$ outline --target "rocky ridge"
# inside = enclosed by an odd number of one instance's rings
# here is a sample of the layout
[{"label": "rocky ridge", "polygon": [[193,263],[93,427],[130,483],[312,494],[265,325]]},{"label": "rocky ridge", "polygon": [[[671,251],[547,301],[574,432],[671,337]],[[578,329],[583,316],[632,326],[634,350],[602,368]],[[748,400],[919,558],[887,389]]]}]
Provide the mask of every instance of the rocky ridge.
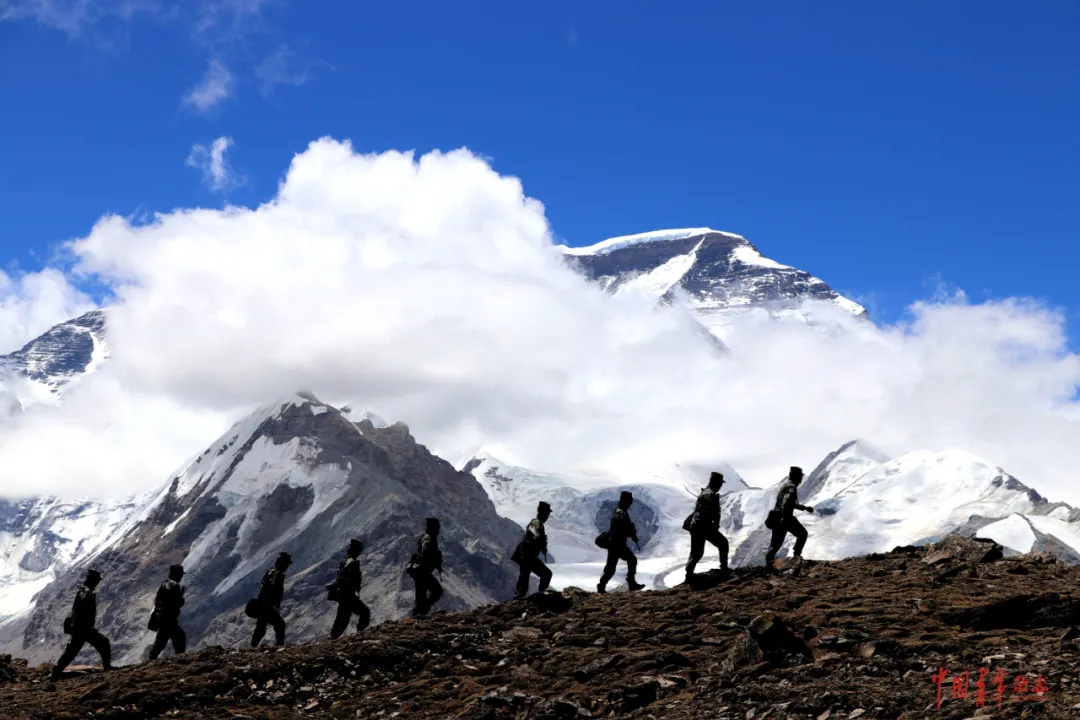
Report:
[{"label": "rocky ridge", "polygon": [[[234,717],[243,718],[464,718],[474,720],[519,720],[596,717],[735,720],[868,718],[1075,717],[1080,703],[1080,590],[1080,568],[1063,565],[1042,552],[1007,559],[999,545],[950,536],[926,548],[898,547],[889,552],[832,562],[805,561],[771,577],[749,568],[724,581],[713,572],[702,576],[696,586],[647,593],[598,595],[575,590],[481,608],[383,624],[358,635],[278,649],[208,649],[105,673],[77,668],[54,685],[46,681],[47,668],[0,660],[12,680],[0,685],[0,705],[17,718],[76,718]],[[938,701],[940,669],[947,669]]]}]

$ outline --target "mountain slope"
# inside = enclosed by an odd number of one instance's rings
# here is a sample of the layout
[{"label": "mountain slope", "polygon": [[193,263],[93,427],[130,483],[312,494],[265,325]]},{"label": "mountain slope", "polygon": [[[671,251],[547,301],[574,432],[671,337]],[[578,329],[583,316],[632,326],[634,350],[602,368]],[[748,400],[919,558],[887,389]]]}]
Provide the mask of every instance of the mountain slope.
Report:
[{"label": "mountain slope", "polygon": [[241,613],[245,601],[255,595],[262,575],[280,551],[290,551],[295,562],[288,574],[283,612],[289,625],[289,642],[326,636],[335,606],[325,599],[325,584],[331,581],[350,537],[359,537],[366,545],[361,561],[365,583],[361,596],[372,608],[373,622],[404,616],[412,607],[413,584],[403,571],[430,514],[441,518],[445,594],[436,609],[465,609],[511,597],[517,569],[507,560],[523,529],[500,516],[473,477],[457,471],[416,443],[402,423],[379,429],[366,420],[354,425],[338,411],[305,394],[263,408],[241,421],[175,477],[155,497],[131,517],[115,541],[47,587],[38,598],[22,637],[22,654],[50,658],[62,646],[61,622],[88,565],[100,569],[104,577],[99,592],[99,627],[113,639],[115,656],[123,663],[141,659],[153,638],[145,629],[154,594],[170,563],[184,563],[188,592],[182,620],[192,645],[245,643],[254,624]]},{"label": "mountain slope", "polygon": [[866,309],[837,293],[823,281],[805,272],[767,259],[743,236],[704,228],[669,230],[612,238],[588,247],[561,248],[573,267],[609,292],[645,292],[663,302],[679,301],[692,310],[703,325],[723,340],[735,318],[758,317],[765,319],[793,318],[812,325],[832,326],[838,322],[866,318]]}]

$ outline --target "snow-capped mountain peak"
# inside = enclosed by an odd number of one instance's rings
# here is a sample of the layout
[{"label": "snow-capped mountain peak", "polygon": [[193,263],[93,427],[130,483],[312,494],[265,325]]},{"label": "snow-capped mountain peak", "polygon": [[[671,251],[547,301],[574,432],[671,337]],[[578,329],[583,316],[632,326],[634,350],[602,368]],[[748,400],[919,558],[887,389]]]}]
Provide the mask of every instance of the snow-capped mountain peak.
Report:
[{"label": "snow-capped mountain peak", "polygon": [[742,236],[709,228],[690,228],[686,229],[678,229],[660,230],[610,238],[590,246],[578,247],[558,246],[564,254],[573,255],[602,255],[632,246],[697,237],[713,234],[721,235],[735,239],[744,239]]},{"label": "snow-capped mountain peak", "polygon": [[15,413],[30,405],[40,403],[55,405],[64,387],[95,370],[109,358],[109,350],[106,338],[106,315],[104,310],[93,310],[71,320],[56,325],[15,352],[0,357],[0,393],[10,406],[7,414]]},{"label": "snow-capped mountain peak", "polygon": [[706,228],[659,231],[612,238],[587,247],[560,247],[570,264],[609,293],[643,293],[665,303],[678,302],[691,310],[701,324],[721,340],[727,340],[734,321],[758,317],[768,320],[794,320],[817,327],[832,327],[839,323],[866,319],[866,311],[862,306],[836,292],[819,278],[766,257],[743,236]]}]

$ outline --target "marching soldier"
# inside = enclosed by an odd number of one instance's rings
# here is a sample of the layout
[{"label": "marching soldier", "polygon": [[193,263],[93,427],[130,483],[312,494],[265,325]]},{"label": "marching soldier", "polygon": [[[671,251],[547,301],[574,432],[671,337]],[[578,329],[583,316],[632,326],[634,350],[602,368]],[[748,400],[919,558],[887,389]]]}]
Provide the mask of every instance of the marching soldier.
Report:
[{"label": "marching soldier", "polygon": [[157,634],[149,656],[150,661],[156,659],[171,640],[175,654],[183,654],[186,650],[186,634],[178,623],[181,607],[185,604],[184,587],[180,584],[185,571],[180,564],[170,566],[168,578],[158,589],[155,599],[155,610],[157,625]]},{"label": "marching soldier", "polygon": [[276,645],[281,646],[285,644],[286,624],[280,614],[280,606],[283,599],[285,574],[288,568],[292,563],[291,556],[286,552],[281,552],[275,562],[274,567],[267,571],[262,580],[257,600],[258,608],[258,614],[255,628],[251,641],[251,647],[258,647],[266,632],[268,624],[272,626],[275,632]]},{"label": "marching soldier", "polygon": [[706,541],[718,547],[722,574],[728,572],[728,555],[729,543],[719,529],[720,519],[720,490],[725,481],[721,473],[711,472],[708,486],[701,493],[697,499],[694,512],[690,519],[689,528],[691,535],[691,545],[690,554],[686,567],[686,583],[691,583],[696,566],[704,554]]},{"label": "marching soldier", "polygon": [[370,624],[370,609],[358,598],[362,582],[362,573],[357,559],[363,548],[363,542],[352,538],[345,558],[340,562],[337,578],[335,582],[337,594],[338,610],[331,632],[331,638],[337,638],[344,632],[354,614],[358,615],[357,632],[364,629]]},{"label": "marching soldier", "polygon": [[801,560],[802,551],[808,536],[807,531],[793,515],[795,508],[812,514],[813,508],[798,503],[797,490],[803,479],[802,468],[791,466],[788,479],[782,486],[778,494],[774,509],[770,514],[774,517],[771,543],[766,555],[766,572],[776,572],[774,563],[775,557],[782,545],[787,534],[791,533],[796,539],[793,551],[794,559]]},{"label": "marching soldier", "polygon": [[111,646],[109,640],[96,630],[96,589],[101,579],[101,574],[96,569],[90,569],[74,600],[72,615],[65,620],[65,632],[69,632],[71,639],[51,672],[51,678],[54,682],[60,677],[63,671],[75,658],[84,645],[88,643],[101,655],[103,669],[111,670]]},{"label": "marching soldier", "polygon": [[519,563],[520,571],[514,599],[519,600],[527,596],[530,574],[536,574],[540,580],[538,593],[543,593],[549,586],[552,576],[552,571],[537,557],[542,553],[547,560],[547,540],[544,524],[551,514],[551,508],[547,502],[541,501],[538,506],[537,515],[529,524],[516,554],[520,556]]},{"label": "marching soldier", "polygon": [[627,513],[633,502],[632,492],[622,490],[619,502],[611,517],[607,550],[607,561],[597,588],[600,593],[606,592],[606,584],[614,576],[619,559],[626,561],[628,586],[631,591],[641,590],[645,585],[636,582],[635,578],[637,563],[637,559],[626,543],[629,538],[638,544],[636,528]]}]

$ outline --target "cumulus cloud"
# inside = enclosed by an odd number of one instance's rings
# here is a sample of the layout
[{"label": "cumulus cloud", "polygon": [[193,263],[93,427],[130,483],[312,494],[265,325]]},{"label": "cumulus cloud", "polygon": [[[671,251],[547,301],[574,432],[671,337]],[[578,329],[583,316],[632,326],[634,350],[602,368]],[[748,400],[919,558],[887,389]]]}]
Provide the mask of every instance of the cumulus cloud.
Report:
[{"label": "cumulus cloud", "polygon": [[235,80],[231,72],[221,61],[215,59],[210,61],[206,72],[202,79],[184,96],[183,103],[192,107],[201,112],[206,112],[232,96],[235,88]]},{"label": "cumulus cloud", "polygon": [[201,170],[206,187],[213,192],[225,192],[245,183],[245,178],[235,173],[229,164],[225,156],[226,151],[234,144],[232,138],[223,136],[214,140],[209,147],[201,144],[194,145],[186,161],[187,165]]},{"label": "cumulus cloud", "polygon": [[65,490],[150,488],[215,438],[241,412],[299,388],[409,424],[418,441],[447,456],[482,443],[495,444],[536,469],[613,468],[729,462],[752,482],[770,483],[790,464],[812,466],[841,443],[859,436],[893,453],[955,446],[981,454],[1054,498],[1080,502],[1071,479],[1080,420],[1075,394],[1080,384],[1080,358],[1068,352],[1061,313],[1021,300],[973,304],[959,294],[914,305],[904,323],[886,327],[850,324],[846,333],[822,334],[794,324],[770,323],[740,328],[728,357],[719,359],[684,310],[629,293],[609,297],[568,269],[554,246],[542,203],[526,196],[518,179],[500,176],[483,160],[464,150],[416,157],[408,153],[358,154],[347,144],[323,138],[295,157],[274,199],[256,208],[175,210],[140,225],[109,215],[71,245],[79,271],[111,288],[110,360],[104,371],[75,388],[64,408],[44,409],[1,438],[0,473],[6,487]]}]

